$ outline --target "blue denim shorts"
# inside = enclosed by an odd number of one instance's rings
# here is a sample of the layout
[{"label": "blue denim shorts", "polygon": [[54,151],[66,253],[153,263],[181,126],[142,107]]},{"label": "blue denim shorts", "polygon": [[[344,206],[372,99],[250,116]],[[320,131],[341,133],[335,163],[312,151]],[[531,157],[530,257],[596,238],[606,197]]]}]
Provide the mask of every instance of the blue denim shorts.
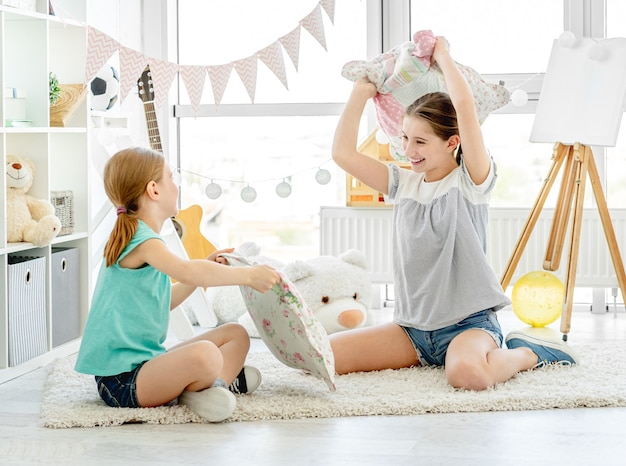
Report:
[{"label": "blue denim shorts", "polygon": [[138,374],[146,360],[134,369],[130,371],[111,376],[95,376],[96,383],[98,388],[98,392],[103,401],[108,405],[113,407],[137,408],[141,407],[137,399],[136,386],[136,382]]},{"label": "blue denim shorts", "polygon": [[422,366],[443,366],[449,344],[458,335],[467,330],[477,328],[485,331],[492,336],[498,347],[502,347],[503,337],[502,331],[495,312],[491,309],[487,309],[476,313],[455,324],[433,331],[424,331],[409,327],[401,327],[405,332],[411,341],[416,350],[419,361]]}]

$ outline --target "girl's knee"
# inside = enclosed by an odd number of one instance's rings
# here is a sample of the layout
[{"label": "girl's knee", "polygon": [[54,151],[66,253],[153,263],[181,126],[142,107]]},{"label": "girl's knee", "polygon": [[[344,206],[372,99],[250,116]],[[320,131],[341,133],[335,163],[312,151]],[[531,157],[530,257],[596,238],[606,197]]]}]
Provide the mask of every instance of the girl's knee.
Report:
[{"label": "girl's knee", "polygon": [[203,340],[201,341],[197,341],[188,345],[187,352],[187,357],[190,364],[206,367],[207,371],[211,372],[216,370],[219,371],[223,365],[223,355],[217,346],[209,341]]},{"label": "girl's knee", "polygon": [[223,328],[227,333],[229,341],[235,341],[242,346],[249,350],[250,345],[250,338],[248,333],[246,329],[241,325],[237,323],[232,322],[224,324],[219,328]]},{"label": "girl's knee", "polygon": [[493,382],[486,369],[483,365],[469,361],[459,361],[452,365],[444,367],[448,383],[455,388],[460,388],[470,390],[484,390],[492,386]]}]

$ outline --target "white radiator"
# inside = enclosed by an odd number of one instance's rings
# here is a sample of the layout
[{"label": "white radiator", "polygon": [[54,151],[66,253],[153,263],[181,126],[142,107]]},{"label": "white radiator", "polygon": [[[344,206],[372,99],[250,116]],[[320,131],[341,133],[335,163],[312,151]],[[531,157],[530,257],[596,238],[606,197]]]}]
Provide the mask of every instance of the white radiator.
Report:
[{"label": "white radiator", "polygon": [[[360,250],[366,255],[373,283],[387,284],[393,282],[391,252],[392,208],[322,207],[320,213],[320,254],[337,255],[351,248]],[[618,286],[615,273],[597,209],[592,208],[584,210],[578,259],[576,286],[613,288]],[[487,256],[499,279],[502,275],[529,214],[529,208],[490,208]],[[510,286],[522,275],[531,271],[542,270],[553,210],[545,208],[542,212],[535,226],[511,281]],[[622,259],[626,259],[626,209],[611,210],[611,217]],[[569,245],[567,240],[564,245],[559,269],[554,273],[564,281]]]}]

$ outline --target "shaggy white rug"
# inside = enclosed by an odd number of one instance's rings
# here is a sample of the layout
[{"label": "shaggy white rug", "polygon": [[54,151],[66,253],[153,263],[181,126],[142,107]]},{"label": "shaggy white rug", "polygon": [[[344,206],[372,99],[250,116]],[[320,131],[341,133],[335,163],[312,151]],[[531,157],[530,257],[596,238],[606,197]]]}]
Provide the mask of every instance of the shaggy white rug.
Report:
[{"label": "shaggy white rug", "polygon": [[[253,394],[238,396],[236,409],[230,421],[237,421],[377,415],[408,415],[436,413],[533,410],[559,408],[626,406],[626,342],[577,346],[581,356],[581,364],[570,367],[552,367],[521,373],[510,380],[491,389],[479,392],[454,389],[447,384],[442,368],[416,368],[344,375],[336,377],[337,392],[330,392],[323,381],[283,365],[268,352],[250,353],[246,362],[259,368],[263,375],[263,383]],[[109,426],[133,422],[168,424],[202,422],[200,418],[183,406],[132,409],[108,407],[99,399],[93,377],[76,373],[73,369],[75,356],[54,361],[47,379],[41,409],[41,416],[44,426],[54,428]]]}]

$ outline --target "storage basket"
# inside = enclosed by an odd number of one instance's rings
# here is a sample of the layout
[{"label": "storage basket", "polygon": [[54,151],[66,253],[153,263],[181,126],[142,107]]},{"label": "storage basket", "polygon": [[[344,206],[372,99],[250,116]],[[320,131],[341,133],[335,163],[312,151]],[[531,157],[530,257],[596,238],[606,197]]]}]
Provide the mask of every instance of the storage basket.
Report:
[{"label": "storage basket", "polygon": [[80,337],[80,252],[78,248],[62,248],[52,247],[50,256],[51,282],[51,309],[52,313],[51,320],[52,348]]},{"label": "storage basket", "polygon": [[8,346],[9,366],[16,366],[48,351],[46,312],[46,257],[31,257],[8,255]]},{"label": "storage basket", "polygon": [[51,191],[51,202],[55,209],[55,214],[60,221],[62,226],[59,236],[71,234],[74,230],[74,218],[73,197],[73,193],[70,189],[65,191]]}]

